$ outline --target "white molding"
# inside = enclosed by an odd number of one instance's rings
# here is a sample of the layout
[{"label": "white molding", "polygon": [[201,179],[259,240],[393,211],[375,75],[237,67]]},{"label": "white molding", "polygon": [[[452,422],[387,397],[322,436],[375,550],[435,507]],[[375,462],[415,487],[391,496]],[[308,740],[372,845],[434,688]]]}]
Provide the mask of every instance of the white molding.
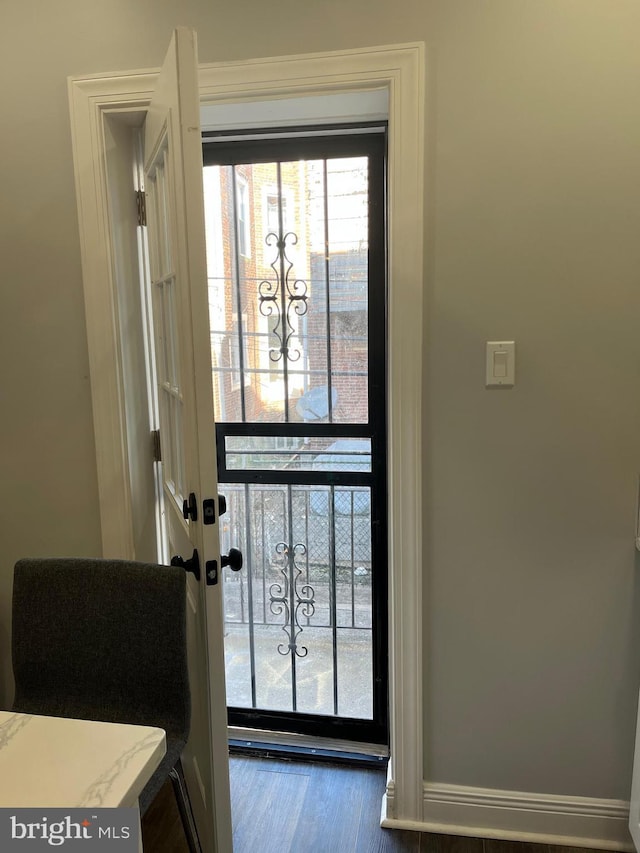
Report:
[{"label": "white molding", "polygon": [[424,801],[423,819],[417,822],[385,821],[385,826],[428,832],[610,850],[634,851],[628,828],[629,805],[627,801],[518,792],[425,782],[423,790]]},{"label": "white molding", "polygon": [[[391,762],[389,788],[383,805],[386,819],[413,821],[422,819],[423,742],[422,597],[423,552],[422,541],[423,246],[424,236],[424,45],[410,44],[317,54],[201,65],[199,77],[201,102],[207,104],[388,88],[389,96],[389,560]],[[69,80],[69,87],[90,361],[104,556],[129,556],[132,543],[128,513],[124,412],[122,408],[116,305],[110,262],[111,248],[105,191],[103,121],[105,113],[124,113],[145,109],[158,72],[146,70],[124,74],[94,75]]]},{"label": "white molding", "polygon": [[91,385],[103,556],[126,558],[132,555],[134,547],[131,513],[125,419],[117,312],[117,295],[113,272],[113,250],[109,220],[106,162],[103,116],[99,95],[92,92],[92,88],[70,81],[69,85],[76,192],[78,211]]}]

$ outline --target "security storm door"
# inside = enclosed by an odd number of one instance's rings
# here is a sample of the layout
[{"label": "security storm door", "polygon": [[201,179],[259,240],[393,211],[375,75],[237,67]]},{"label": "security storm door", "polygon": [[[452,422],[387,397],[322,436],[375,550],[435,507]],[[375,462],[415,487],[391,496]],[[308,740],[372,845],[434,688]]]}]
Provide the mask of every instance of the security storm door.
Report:
[{"label": "security storm door", "polygon": [[190,741],[183,755],[184,772],[203,851],[226,853],[231,849],[231,834],[220,598],[219,587],[205,584],[206,567],[219,560],[217,511],[203,524],[203,499],[217,499],[215,444],[208,349],[207,296],[203,216],[202,176],[195,34],[184,28],[176,30],[158,80],[145,125],[144,164],[158,400],[162,449],[162,481],[166,535],[171,555],[185,565],[187,588],[187,620],[192,708]]},{"label": "security storm door", "polygon": [[267,138],[228,141],[204,136],[204,168],[213,390],[217,421],[218,476],[229,507],[220,531],[224,550],[237,545],[244,554],[244,569],[224,572],[225,652],[229,722],[236,726],[294,732],[372,743],[387,743],[387,594],[385,417],[386,403],[385,236],[384,213],[385,128],[358,127],[325,133],[272,134]]}]

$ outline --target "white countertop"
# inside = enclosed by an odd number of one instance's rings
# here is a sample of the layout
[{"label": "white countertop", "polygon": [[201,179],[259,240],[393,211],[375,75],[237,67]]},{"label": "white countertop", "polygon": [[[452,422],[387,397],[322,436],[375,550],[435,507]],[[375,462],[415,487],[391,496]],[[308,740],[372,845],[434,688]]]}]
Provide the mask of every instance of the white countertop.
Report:
[{"label": "white countertop", "polygon": [[33,715],[0,711],[0,807],[59,807],[68,808],[88,806],[101,807],[137,806],[138,797],[162,759],[166,750],[165,732],[158,728]]}]

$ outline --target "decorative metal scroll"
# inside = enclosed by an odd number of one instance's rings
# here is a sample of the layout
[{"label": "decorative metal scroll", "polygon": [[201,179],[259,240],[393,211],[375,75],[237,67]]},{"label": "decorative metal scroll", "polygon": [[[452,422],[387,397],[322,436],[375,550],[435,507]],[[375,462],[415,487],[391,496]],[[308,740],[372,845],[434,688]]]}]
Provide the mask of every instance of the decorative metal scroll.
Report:
[{"label": "decorative metal scroll", "polygon": [[302,316],[307,313],[307,283],[301,279],[291,279],[292,262],[286,254],[287,244],[296,245],[299,237],[293,232],[287,232],[281,240],[273,231],[265,237],[265,243],[269,246],[276,245],[277,253],[270,265],[274,271],[275,281],[263,280],[258,287],[260,313],[264,316],[274,316],[278,319],[272,332],[279,342],[279,347],[270,348],[269,357],[274,363],[283,358],[295,363],[300,357],[302,352],[298,349],[290,350],[289,343],[296,330],[292,321],[293,315]]},{"label": "decorative metal scroll", "polygon": [[280,643],[277,650],[281,655],[294,654],[300,657],[305,657],[309,650],[304,646],[298,646],[297,639],[303,629],[299,620],[299,615],[308,618],[313,616],[315,611],[315,591],[307,582],[298,587],[298,580],[303,573],[296,561],[297,556],[306,554],[307,550],[305,545],[301,543],[296,544],[291,550],[286,543],[282,542],[276,546],[276,552],[283,557],[284,565],[280,571],[283,576],[283,581],[272,583],[269,589],[270,601],[270,611],[277,616],[284,615],[284,624],[282,628],[288,639],[288,644]]}]

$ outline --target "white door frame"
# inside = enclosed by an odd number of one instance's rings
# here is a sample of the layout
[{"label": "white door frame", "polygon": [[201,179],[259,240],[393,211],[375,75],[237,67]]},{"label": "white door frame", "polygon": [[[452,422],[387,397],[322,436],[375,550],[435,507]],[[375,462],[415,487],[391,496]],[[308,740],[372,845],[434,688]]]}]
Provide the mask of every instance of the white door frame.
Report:
[{"label": "white door frame", "polygon": [[[422,821],[423,783],[423,687],[422,624],[423,604],[422,496],[423,300],[424,180],[424,45],[406,44],[327,53],[200,65],[199,76],[201,104],[230,103],[282,97],[358,92],[387,87],[389,95],[388,215],[389,255],[389,409],[388,413],[389,559],[390,766],[382,817],[385,826],[409,827]],[[69,93],[89,354],[103,550],[104,557],[130,558],[134,556],[129,469],[118,312],[115,254],[117,249],[108,195],[108,150],[105,140],[106,117],[132,118],[146,110],[158,71],[145,71],[69,78]]]}]

